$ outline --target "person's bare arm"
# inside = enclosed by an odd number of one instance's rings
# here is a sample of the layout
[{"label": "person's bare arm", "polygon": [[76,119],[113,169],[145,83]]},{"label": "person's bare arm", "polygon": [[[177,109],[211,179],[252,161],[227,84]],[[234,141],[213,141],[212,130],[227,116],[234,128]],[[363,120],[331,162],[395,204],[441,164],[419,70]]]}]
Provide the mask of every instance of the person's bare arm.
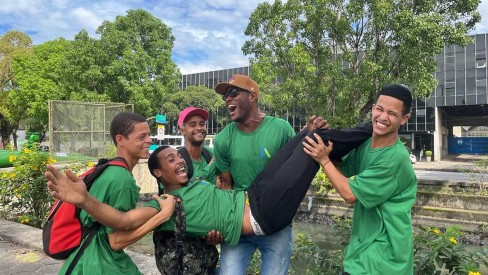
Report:
[{"label": "person's bare arm", "polygon": [[352,204],[358,200],[350,188],[348,179],[342,174],[330,160],[329,155],[333,148],[333,144],[332,141],[328,141],[328,145],[326,146],[323,141],[318,134],[314,133],[314,135],[317,140],[317,143],[311,138],[307,136],[306,138],[306,142],[303,142],[305,152],[321,165],[327,177],[337,191],[346,203]]},{"label": "person's bare arm", "polygon": [[[152,196],[159,201],[161,207],[161,211],[154,215],[146,222],[137,228],[127,231],[116,231],[109,234],[109,242],[111,247],[113,251],[118,251],[123,249],[129,245],[136,242],[153,230],[158,226],[163,223],[169,220],[174,211],[175,205],[175,198],[170,198],[162,199],[156,195]],[[153,208],[157,213],[157,209]]]},{"label": "person's bare arm", "polygon": [[222,173],[221,182],[221,189],[227,190],[231,190],[233,186],[233,182],[231,173],[229,172],[224,172]]},{"label": "person's bare arm", "polygon": [[[84,182],[71,171],[67,170],[65,176],[57,169],[48,164],[45,176],[48,180],[47,184],[53,196],[57,199],[74,204],[83,209],[92,216],[99,222],[115,230],[130,230],[139,227],[158,212],[156,209],[149,207],[140,208],[125,212],[120,211],[110,206],[99,201],[88,193]],[[171,194],[166,196],[172,198]]]}]

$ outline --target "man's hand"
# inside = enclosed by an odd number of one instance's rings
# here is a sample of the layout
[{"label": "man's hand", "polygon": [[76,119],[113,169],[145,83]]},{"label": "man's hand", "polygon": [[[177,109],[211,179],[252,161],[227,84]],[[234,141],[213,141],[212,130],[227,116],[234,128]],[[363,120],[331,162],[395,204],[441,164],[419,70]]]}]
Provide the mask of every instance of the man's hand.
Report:
[{"label": "man's hand", "polygon": [[175,209],[175,205],[177,201],[177,198],[173,196],[168,194],[163,194],[165,195],[161,195],[161,197],[157,195],[153,195],[153,198],[157,200],[160,206],[161,210],[154,217],[158,219],[159,220],[159,224],[161,224],[169,220],[173,213]]},{"label": "man's hand", "polygon": [[326,146],[321,138],[318,134],[314,133],[314,135],[317,140],[317,142],[316,142],[311,138],[308,136],[305,137],[306,139],[307,140],[301,143],[304,145],[304,151],[322,166],[326,164],[326,163],[330,161],[329,156],[329,155],[333,149],[333,145],[332,141],[328,140],[328,145]]},{"label": "man's hand", "polygon": [[311,131],[315,129],[328,129],[329,127],[328,121],[323,118],[315,115],[314,115],[310,117],[309,116],[307,123],[306,127],[307,127],[309,131]]},{"label": "man's hand", "polygon": [[220,244],[223,240],[223,236],[222,236],[220,231],[218,231],[212,230],[208,232],[207,236],[204,236],[204,240],[205,239],[207,244],[212,245],[216,245]]},{"label": "man's hand", "polygon": [[44,175],[48,181],[47,185],[50,190],[53,197],[62,201],[74,204],[79,205],[83,204],[87,198],[88,194],[85,183],[70,170],[66,170],[66,175],[64,175],[57,169],[50,165],[47,165],[47,170]]}]

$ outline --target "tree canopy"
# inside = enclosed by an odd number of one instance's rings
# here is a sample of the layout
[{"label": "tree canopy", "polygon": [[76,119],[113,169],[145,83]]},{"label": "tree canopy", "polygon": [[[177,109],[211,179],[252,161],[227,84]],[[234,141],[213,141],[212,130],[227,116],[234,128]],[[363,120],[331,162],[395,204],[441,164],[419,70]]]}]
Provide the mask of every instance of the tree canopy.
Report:
[{"label": "tree canopy", "polygon": [[18,127],[18,121],[15,117],[18,111],[9,100],[10,94],[18,90],[18,86],[16,78],[12,68],[12,61],[18,56],[29,54],[31,50],[32,42],[31,38],[27,34],[17,31],[9,31],[0,37],[0,132],[3,148],[9,140],[9,138],[12,133],[16,135],[15,131]]},{"label": "tree canopy", "polygon": [[160,20],[144,10],[129,10],[126,16],[117,16],[114,22],[104,21],[97,31],[101,39],[90,38],[84,29],[76,36],[71,49],[67,54],[63,67],[63,76],[60,80],[62,88],[70,95],[70,99],[97,101],[107,101],[123,103],[134,103],[135,111],[144,115],[154,115],[160,108],[162,99],[175,92],[180,76],[179,70],[171,59],[174,38],[171,33],[171,29]]},{"label": "tree canopy", "polygon": [[415,97],[427,97],[436,86],[435,73],[435,56],[441,52],[445,44],[466,45],[469,40],[468,32],[481,19],[476,10],[480,0],[416,1],[394,0],[355,0],[351,1],[331,0],[290,0],[283,3],[279,0],[272,3],[261,3],[252,14],[245,32],[250,38],[244,45],[242,49],[245,54],[251,56],[251,61],[253,76],[268,94],[266,102],[276,108],[286,108],[305,115],[316,114],[324,116],[336,127],[349,126],[365,119],[372,105],[376,91],[386,84],[401,83],[411,87]]}]

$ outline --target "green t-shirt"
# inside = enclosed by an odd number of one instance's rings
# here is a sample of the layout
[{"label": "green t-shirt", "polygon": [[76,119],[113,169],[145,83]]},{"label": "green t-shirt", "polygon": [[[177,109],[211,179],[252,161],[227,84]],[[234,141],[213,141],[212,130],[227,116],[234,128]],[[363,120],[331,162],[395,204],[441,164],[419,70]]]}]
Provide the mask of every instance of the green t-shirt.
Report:
[{"label": "green t-shirt", "polygon": [[[87,247],[74,268],[72,274],[92,274],[96,275],[115,274],[141,274],[137,267],[128,255],[123,251],[113,251],[110,246],[108,236],[113,230],[103,225]],[[93,196],[100,201],[113,207],[121,211],[128,211],[136,207],[136,204],[139,198],[139,189],[132,174],[124,168],[116,166],[109,166],[94,182],[89,192]],[[91,226],[95,220],[86,211],[81,211],[80,215],[80,219],[83,225]],[[65,263],[58,274],[65,274],[78,249],[69,256]]]},{"label": "green t-shirt", "polygon": [[233,122],[227,126],[215,137],[214,144],[214,153],[218,170],[231,173],[234,183],[234,190],[247,190],[255,178],[261,173],[265,166],[269,161],[285,143],[292,139],[295,134],[289,123],[283,119],[266,116],[258,128],[254,131],[250,133],[246,133],[238,129],[237,124]]},{"label": "green t-shirt", "polygon": [[[186,218],[186,234],[196,237],[200,237],[205,235],[213,229],[220,231],[225,238],[225,242],[231,245],[235,245],[238,243],[241,233],[245,199],[245,193],[241,191],[229,190],[223,190],[216,188],[214,184],[205,181],[195,180],[190,182],[185,186],[169,193],[180,198],[184,207]],[[160,226],[155,230],[165,230],[174,231],[174,216],[170,220]],[[160,210],[159,204],[154,199],[145,205]]]},{"label": "green t-shirt", "polygon": [[[213,166],[209,167],[209,163],[206,160],[202,152],[202,155],[200,161],[196,161],[192,159],[193,169],[193,174],[192,178],[198,178],[196,177],[207,179],[205,180],[209,182],[215,184],[216,177],[219,173],[215,166]],[[205,148],[209,151],[211,156],[213,156],[213,149],[205,146],[204,148]]]},{"label": "green t-shirt", "polygon": [[416,198],[417,186],[417,180],[407,151],[399,140],[394,144],[388,147],[371,149],[371,138],[343,159],[341,170],[348,179],[352,191],[357,198],[357,202],[354,204],[353,225],[351,239],[345,253],[344,270],[352,274],[413,274],[413,245],[411,209]]}]

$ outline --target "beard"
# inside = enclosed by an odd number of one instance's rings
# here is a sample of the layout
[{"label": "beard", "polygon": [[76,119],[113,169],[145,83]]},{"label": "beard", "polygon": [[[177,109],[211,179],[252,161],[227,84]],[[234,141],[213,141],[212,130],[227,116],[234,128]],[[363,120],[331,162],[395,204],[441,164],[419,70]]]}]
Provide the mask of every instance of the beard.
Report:
[{"label": "beard", "polygon": [[193,146],[198,147],[202,145],[204,141],[204,140],[199,141],[193,140],[189,142],[193,145]]}]

